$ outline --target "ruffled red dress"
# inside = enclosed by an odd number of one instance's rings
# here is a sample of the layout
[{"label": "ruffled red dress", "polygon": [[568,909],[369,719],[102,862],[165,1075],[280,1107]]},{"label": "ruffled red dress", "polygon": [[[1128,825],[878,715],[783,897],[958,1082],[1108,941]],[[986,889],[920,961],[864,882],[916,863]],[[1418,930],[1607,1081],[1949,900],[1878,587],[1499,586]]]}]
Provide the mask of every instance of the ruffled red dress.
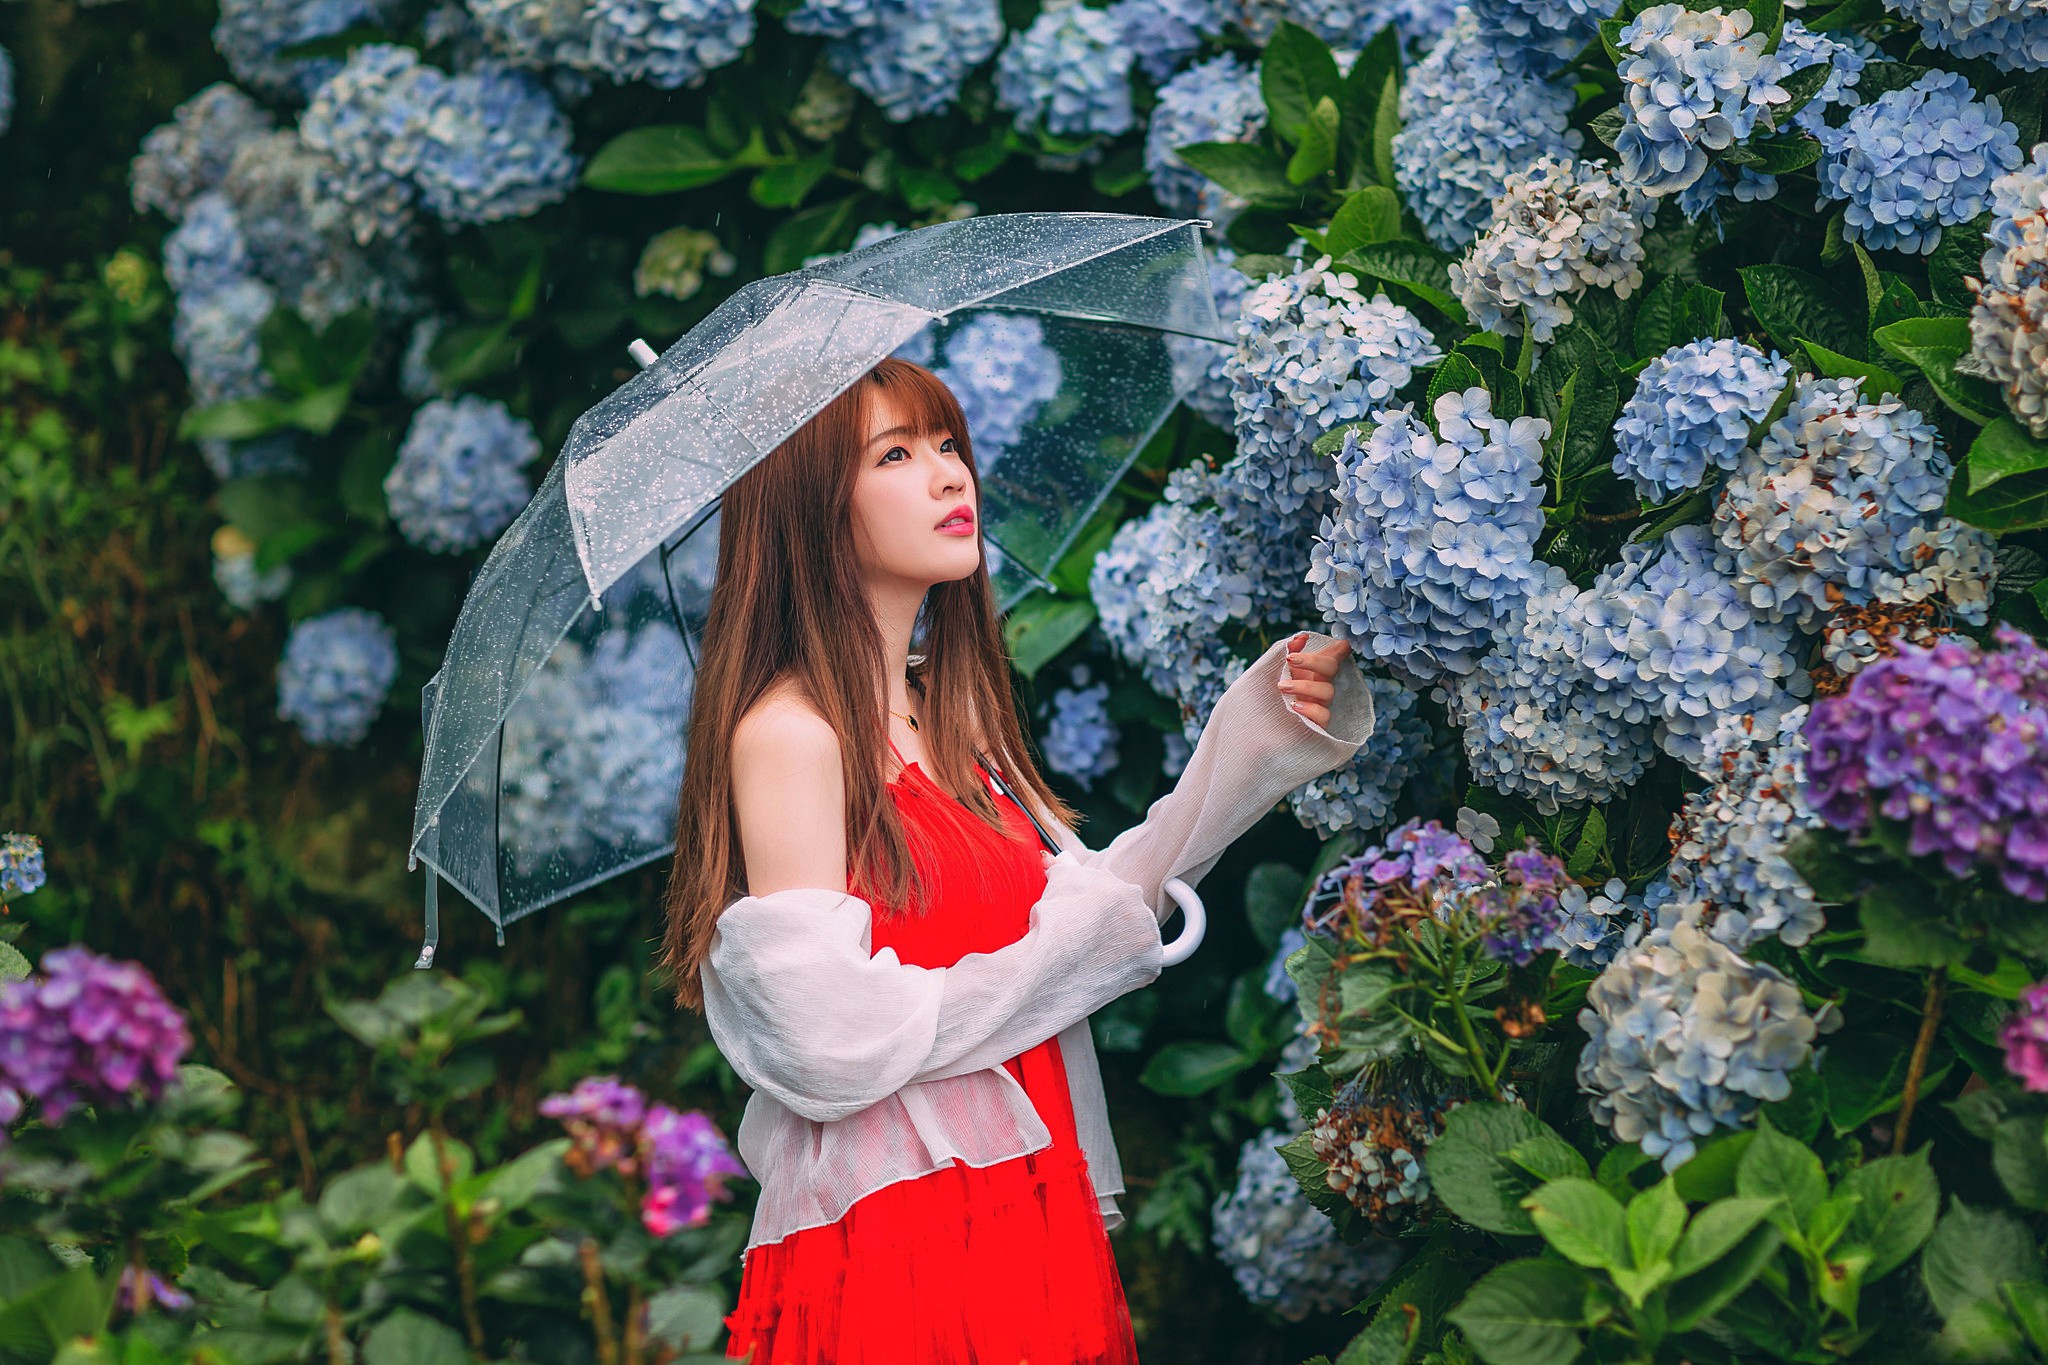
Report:
[{"label": "ruffled red dress", "polygon": [[[989,1166],[974,1168],[959,1160],[919,1178],[892,1183],[861,1198],[834,1224],[806,1229],[747,1253],[736,1308],[727,1317],[727,1357],[769,1365],[1137,1365],[1128,1306],[1077,1134],[1059,1042],[1053,1037],[1006,1062],[1053,1136],[1050,1147]],[[877,912],[872,926],[871,949],[893,948],[903,963],[938,968],[1021,939],[1046,882],[1035,829],[1010,797],[995,796],[1008,836],[994,834],[913,762],[888,786],[909,831],[912,858],[931,891],[930,911],[920,916]]]}]

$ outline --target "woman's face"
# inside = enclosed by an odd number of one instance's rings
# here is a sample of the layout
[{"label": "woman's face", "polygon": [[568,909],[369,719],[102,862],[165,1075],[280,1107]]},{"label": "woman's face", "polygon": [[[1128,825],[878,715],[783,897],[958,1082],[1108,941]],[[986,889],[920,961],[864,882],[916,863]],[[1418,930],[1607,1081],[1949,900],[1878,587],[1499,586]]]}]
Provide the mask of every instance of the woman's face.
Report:
[{"label": "woman's face", "polygon": [[[852,521],[858,554],[872,582],[901,584],[920,592],[932,584],[966,578],[976,570],[981,558],[980,511],[975,484],[956,439],[948,431],[920,437],[909,430],[909,416],[892,393],[881,389],[872,398],[869,429],[852,495]],[[964,507],[965,522],[941,528]]]}]

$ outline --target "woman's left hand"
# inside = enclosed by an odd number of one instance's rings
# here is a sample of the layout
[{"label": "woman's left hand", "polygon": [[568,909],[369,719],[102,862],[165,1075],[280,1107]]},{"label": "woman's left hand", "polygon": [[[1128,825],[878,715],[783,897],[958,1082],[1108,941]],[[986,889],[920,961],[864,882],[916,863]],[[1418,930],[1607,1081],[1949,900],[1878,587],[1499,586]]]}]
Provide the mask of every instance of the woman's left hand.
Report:
[{"label": "woman's left hand", "polygon": [[1340,639],[1317,651],[1303,652],[1308,636],[1307,632],[1299,632],[1290,640],[1285,659],[1290,677],[1283,677],[1278,684],[1284,700],[1295,711],[1318,726],[1326,726],[1330,719],[1329,704],[1334,697],[1336,671],[1350,652],[1350,643]]}]

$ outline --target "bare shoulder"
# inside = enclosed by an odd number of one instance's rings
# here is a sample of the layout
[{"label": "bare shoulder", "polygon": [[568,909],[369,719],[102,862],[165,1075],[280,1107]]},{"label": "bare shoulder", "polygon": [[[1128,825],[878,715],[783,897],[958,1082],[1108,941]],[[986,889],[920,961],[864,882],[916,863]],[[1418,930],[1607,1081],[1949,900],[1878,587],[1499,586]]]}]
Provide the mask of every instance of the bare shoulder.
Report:
[{"label": "bare shoulder", "polygon": [[845,792],[839,737],[829,722],[795,691],[774,690],[751,706],[735,726],[731,759],[732,795],[751,895],[795,887],[846,887]]}]

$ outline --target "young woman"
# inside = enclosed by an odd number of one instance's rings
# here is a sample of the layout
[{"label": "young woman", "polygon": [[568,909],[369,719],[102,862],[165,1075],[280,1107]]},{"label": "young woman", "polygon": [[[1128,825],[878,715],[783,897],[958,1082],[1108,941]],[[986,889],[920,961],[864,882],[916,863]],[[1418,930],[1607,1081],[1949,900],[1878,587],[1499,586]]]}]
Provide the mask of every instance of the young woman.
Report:
[{"label": "young woman", "polygon": [[[1198,880],[1226,847],[1290,789],[1351,757],[1373,728],[1369,695],[1341,640],[1306,652],[1307,632],[1274,644],[1224,696],[1175,790],[1105,851],[1088,851],[1070,829],[1075,817],[1034,768],[1010,695],[1008,662],[981,543],[981,499],[967,426],[956,398],[922,366],[885,359],[729,489],[722,502],[718,569],[694,695],[663,956],[684,1005],[703,1010],[718,1046],[753,1089],[737,1139],[743,1161],[762,1186],[727,1352],[766,1365],[1136,1362],[1130,1320],[1107,1235],[1122,1186],[1087,1015],[1159,974],[1166,879]],[[1020,800],[995,790],[994,776],[1027,805],[1062,848],[1049,856]]]}]

